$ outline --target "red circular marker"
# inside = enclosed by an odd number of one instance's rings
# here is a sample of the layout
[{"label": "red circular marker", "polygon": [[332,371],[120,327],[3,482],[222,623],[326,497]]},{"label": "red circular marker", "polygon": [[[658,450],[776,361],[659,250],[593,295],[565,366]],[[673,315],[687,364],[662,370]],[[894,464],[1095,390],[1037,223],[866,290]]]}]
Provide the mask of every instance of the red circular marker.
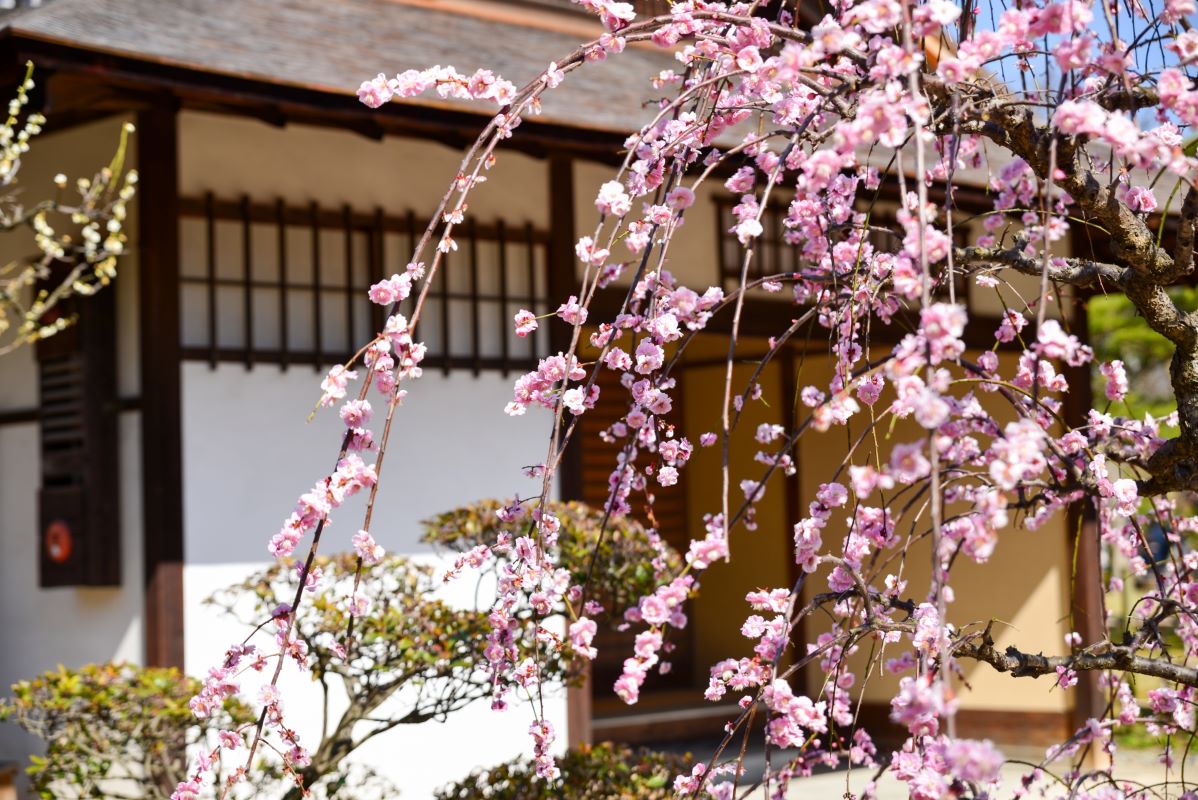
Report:
[{"label": "red circular marker", "polygon": [[47,555],[52,562],[59,564],[66,562],[70,557],[73,546],[73,539],[69,525],[64,520],[54,520],[47,527],[45,534],[45,546]]}]

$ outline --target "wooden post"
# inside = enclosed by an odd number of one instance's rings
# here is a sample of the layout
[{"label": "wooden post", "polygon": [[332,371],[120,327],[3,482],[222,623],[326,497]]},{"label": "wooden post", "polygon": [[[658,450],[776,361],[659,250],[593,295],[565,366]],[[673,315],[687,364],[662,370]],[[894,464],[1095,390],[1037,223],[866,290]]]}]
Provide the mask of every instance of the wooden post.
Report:
[{"label": "wooden post", "polygon": [[[1071,615],[1075,631],[1081,634],[1084,647],[1105,639],[1105,627],[1101,561],[1095,512],[1092,504],[1083,501],[1072,505],[1067,516],[1068,563],[1071,570]],[[1072,426],[1085,424],[1086,414],[1093,404],[1091,377],[1089,366],[1065,368],[1064,373],[1068,378],[1069,390],[1065,396],[1064,414],[1066,423]],[[1102,714],[1106,706],[1097,671],[1080,671],[1070,721],[1074,729],[1082,727],[1089,718]],[[1088,318],[1084,295],[1074,299],[1073,332],[1082,342],[1088,341]]]},{"label": "wooden post", "polygon": [[0,800],[17,800],[16,783],[16,777],[18,773],[18,768],[16,764],[5,762],[0,762]]},{"label": "wooden post", "polygon": [[[578,293],[575,271],[575,229],[573,163],[568,157],[556,153],[549,156],[549,238],[547,272],[547,294],[548,310],[553,310],[572,293]],[[579,686],[567,690],[567,743],[572,747],[592,743],[592,689],[589,665]],[[559,492],[562,500],[577,500],[582,498],[581,441],[574,437],[567,447],[558,472]],[[568,348],[572,331],[563,321],[555,317],[548,321],[550,353],[562,352]],[[530,286],[530,294],[535,294],[534,287]]]},{"label": "wooden post", "polygon": [[[547,311],[553,311],[572,294],[578,294],[574,247],[576,241],[575,230],[573,166],[571,158],[553,153],[549,158],[550,203],[547,284]],[[582,498],[580,443],[576,438],[567,448],[558,475],[561,500],[575,500]],[[563,352],[568,348],[572,332],[565,322],[553,316],[546,322],[549,333],[549,348],[551,353]]]},{"label": "wooden post", "polygon": [[184,652],[183,619],[183,540],[181,414],[177,116],[174,102],[160,104],[138,113],[139,191],[137,199],[140,243],[139,286],[141,405],[141,453],[142,457],[145,661],[149,665],[183,667]]}]

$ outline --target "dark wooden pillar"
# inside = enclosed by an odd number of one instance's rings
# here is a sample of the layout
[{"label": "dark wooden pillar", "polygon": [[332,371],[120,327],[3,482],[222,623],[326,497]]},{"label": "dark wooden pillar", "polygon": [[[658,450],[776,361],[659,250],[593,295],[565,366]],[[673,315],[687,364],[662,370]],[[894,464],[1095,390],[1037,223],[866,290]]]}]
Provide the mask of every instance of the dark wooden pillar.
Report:
[{"label": "dark wooden pillar", "polygon": [[148,665],[183,666],[184,651],[183,620],[183,510],[180,376],[177,106],[171,99],[139,113],[137,139],[139,158],[139,313],[141,396],[141,459],[143,523],[145,661]]},{"label": "dark wooden pillar", "polygon": [[[549,156],[549,235],[547,281],[547,289],[549,310],[554,310],[572,294],[579,294],[575,254],[576,232],[574,200],[573,162],[569,157],[556,153]],[[567,448],[558,474],[560,495],[563,500],[577,500],[582,498],[582,485],[580,437],[575,436]],[[558,317],[548,319],[549,343],[550,351],[554,353],[567,350],[572,334],[571,328]]]},{"label": "dark wooden pillar", "polygon": [[[576,242],[573,163],[569,157],[556,153],[549,155],[549,235],[547,277],[547,291],[549,310],[553,310],[572,294],[579,294],[579,288],[576,276],[574,246]],[[567,743],[571,748],[592,742],[592,681],[588,665],[581,684],[567,689]],[[583,495],[581,450],[582,440],[576,434],[567,446],[558,471],[559,493],[562,500],[581,500]],[[552,353],[567,350],[573,332],[563,321],[555,317],[548,320],[549,346]]]},{"label": "dark wooden pillar", "polygon": [[[1068,531],[1066,538],[1071,578],[1071,616],[1073,627],[1082,637],[1084,647],[1106,638],[1101,564],[1095,511],[1091,502],[1083,501],[1072,505],[1067,516]],[[1087,412],[1093,405],[1091,371],[1089,365],[1064,369],[1070,386],[1065,398],[1064,412],[1066,422],[1074,427],[1085,424]],[[1079,675],[1070,722],[1076,730],[1088,719],[1101,714],[1106,706],[1098,672],[1082,671]],[[1073,331],[1083,342],[1088,340],[1087,298],[1083,295],[1074,300]]]}]

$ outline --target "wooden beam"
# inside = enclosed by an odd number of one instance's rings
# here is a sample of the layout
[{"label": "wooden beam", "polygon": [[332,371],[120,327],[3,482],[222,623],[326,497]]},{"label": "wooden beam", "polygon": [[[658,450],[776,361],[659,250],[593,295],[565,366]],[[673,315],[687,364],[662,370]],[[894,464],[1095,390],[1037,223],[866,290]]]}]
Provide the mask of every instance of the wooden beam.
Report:
[{"label": "wooden beam", "polygon": [[141,443],[142,458],[145,662],[150,665],[183,667],[184,655],[183,563],[184,551],[180,372],[177,108],[173,102],[165,102],[137,114],[140,182],[137,200],[140,244],[139,284],[140,370],[142,384]]}]

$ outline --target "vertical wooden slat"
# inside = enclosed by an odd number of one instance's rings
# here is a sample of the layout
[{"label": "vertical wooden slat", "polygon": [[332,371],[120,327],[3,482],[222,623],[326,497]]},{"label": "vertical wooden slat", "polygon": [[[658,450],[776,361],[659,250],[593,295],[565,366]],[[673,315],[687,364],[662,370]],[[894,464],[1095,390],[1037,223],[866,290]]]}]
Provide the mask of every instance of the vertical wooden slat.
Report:
[{"label": "vertical wooden slat", "polygon": [[477,235],[477,227],[475,219],[471,217],[467,224],[467,234],[469,238],[470,282],[470,289],[471,321],[472,325],[471,340],[473,364],[472,372],[475,377],[479,376],[481,372],[481,338],[480,334],[481,314],[479,292],[479,273]]},{"label": "vertical wooden slat", "polygon": [[[1098,528],[1093,504],[1082,500],[1071,505],[1067,517],[1066,555],[1072,574],[1070,598],[1072,630],[1081,634],[1083,647],[1087,647],[1102,641],[1105,636],[1105,620],[1103,594],[1103,575]],[[1063,416],[1066,425],[1077,427],[1085,424],[1088,410],[1094,407],[1090,370],[1086,366],[1072,367],[1066,366],[1063,370],[1071,388],[1064,396]],[[1099,674],[1094,671],[1081,671],[1071,707],[1071,724],[1073,729],[1084,727],[1089,718],[1102,716],[1106,701]],[[1084,344],[1089,338],[1088,314],[1084,298],[1074,299],[1073,332]],[[1069,238],[1071,252],[1076,252],[1076,233]]]},{"label": "vertical wooden slat", "polygon": [[342,210],[345,241],[345,264],[347,329],[346,352],[347,357],[355,351],[356,337],[354,321],[354,306],[357,299],[357,291],[353,278],[353,212],[348,204],[344,204]]},{"label": "vertical wooden slat", "polygon": [[320,231],[319,210],[317,203],[313,201],[310,205],[313,279],[312,280],[314,318],[313,323],[313,332],[314,338],[312,350],[312,365],[315,371],[319,371],[322,361],[322,331]]},{"label": "vertical wooden slat", "polygon": [[276,202],[277,231],[279,310],[279,342],[280,362],[282,370],[287,371],[289,364],[289,347],[287,257],[286,232],[286,207],[283,199],[279,197]]},{"label": "vertical wooden slat", "polygon": [[[538,303],[536,258],[537,248],[533,226],[531,221],[526,221],[524,228],[524,234],[527,251],[527,275],[528,287],[526,300],[529,308],[536,316],[544,311]],[[530,357],[534,358],[540,353],[537,344],[538,338],[543,335],[540,331],[536,331],[527,338]]]},{"label": "vertical wooden slat", "polygon": [[449,253],[445,253],[440,268],[438,277],[439,283],[441,306],[441,316],[440,321],[443,359],[442,364],[442,373],[447,376],[450,372],[450,360],[451,356],[450,341],[450,327],[449,272],[451,266]]},{"label": "vertical wooden slat", "polygon": [[207,269],[207,307],[209,348],[210,352],[209,363],[210,370],[215,370],[217,362],[217,353],[218,343],[217,339],[216,254],[214,199],[212,191],[205,194],[205,226]]},{"label": "vertical wooden slat", "polygon": [[[413,256],[415,248],[418,234],[415,216],[412,210],[408,208],[405,218],[405,224],[407,236],[407,253]],[[423,330],[423,323],[418,321],[412,332],[413,339],[419,341],[420,330]]]},{"label": "vertical wooden slat", "polygon": [[773,274],[780,274],[784,271],[783,260],[784,256],[782,238],[782,232],[783,228],[780,214],[777,208],[770,208],[769,213],[771,220],[771,239],[773,246]]},{"label": "vertical wooden slat", "polygon": [[254,346],[253,321],[252,248],[252,229],[251,225],[249,197],[243,194],[240,205],[242,236],[244,336],[244,363],[246,370],[252,369]]},{"label": "vertical wooden slat", "polygon": [[[788,437],[797,428],[799,415],[797,411],[799,401],[798,368],[793,345],[784,345],[784,349],[778,355],[781,390],[781,422]],[[796,470],[793,476],[781,476],[785,482],[785,510],[788,528],[800,523],[803,516],[801,484],[802,478],[801,447],[797,441],[789,452]],[[806,653],[807,626],[805,618],[800,618],[791,635],[795,653]],[[799,670],[799,685],[811,691],[820,691],[819,686],[811,690],[810,683],[814,670],[808,664]],[[801,576],[801,569],[791,557],[789,564],[789,578],[792,585],[796,585]]]},{"label": "vertical wooden slat", "polygon": [[[384,278],[385,244],[385,226],[384,213],[382,207],[376,207],[375,212],[369,251],[368,271],[369,275],[369,282],[373,285]],[[370,303],[372,335],[381,331],[385,322],[383,307],[374,303]]]},{"label": "vertical wooden slat", "polygon": [[798,274],[800,265],[800,247],[792,245],[786,245],[790,253],[790,261],[791,271]]},{"label": "vertical wooden slat", "polygon": [[138,282],[141,395],[141,475],[143,547],[145,664],[182,667],[184,654],[183,568],[184,548],[181,416],[178,173],[177,113],[173,103],[160,101],[138,114],[140,181],[137,206],[140,236]]},{"label": "vertical wooden slat", "polygon": [[499,333],[501,350],[502,374],[506,377],[510,371],[510,353],[511,319],[509,315],[507,263],[507,240],[505,224],[502,219],[498,219],[495,224],[498,248],[498,270],[500,306],[500,329]]}]

